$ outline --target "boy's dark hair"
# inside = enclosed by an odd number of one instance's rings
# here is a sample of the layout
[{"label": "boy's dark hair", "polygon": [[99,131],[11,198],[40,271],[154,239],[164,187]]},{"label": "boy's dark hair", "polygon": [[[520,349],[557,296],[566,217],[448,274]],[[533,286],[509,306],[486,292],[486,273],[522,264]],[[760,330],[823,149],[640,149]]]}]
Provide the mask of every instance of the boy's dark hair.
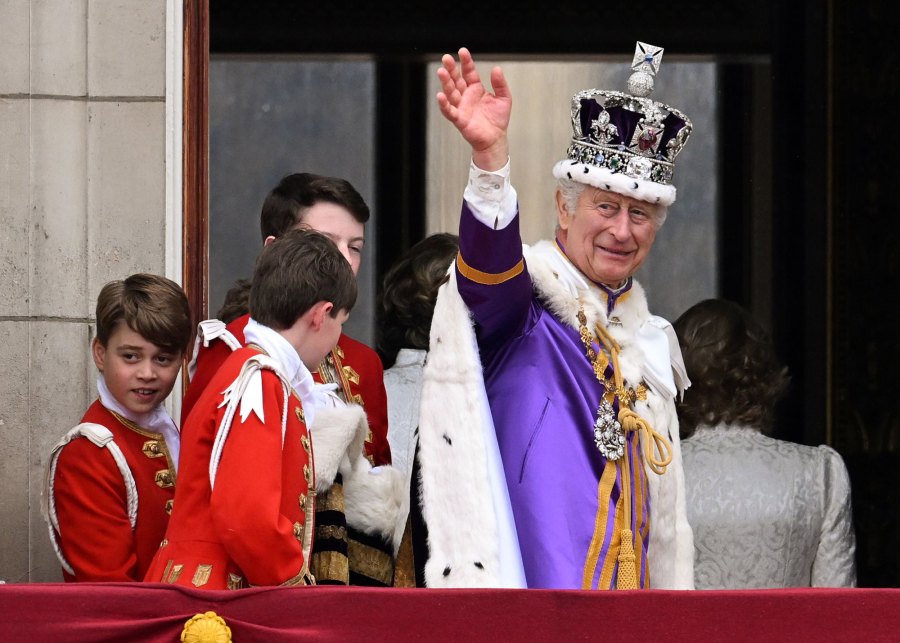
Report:
[{"label": "boy's dark hair", "polygon": [[674,322],[691,386],[677,405],[682,438],[690,436],[699,425],[713,426],[722,423],[758,428],[765,433],[771,433],[775,403],[785,394],[789,381],[787,370],[778,359],[768,335],[746,310],[733,302],[712,298],[696,304]]},{"label": "boy's dark hair", "polygon": [[277,330],[284,330],[290,327],[318,301],[327,301],[333,303],[332,317],[336,317],[340,310],[350,311],[355,303],[357,295],[357,283],[349,263],[331,240],[315,231],[300,229],[294,229],[285,233],[263,249],[257,260],[251,286],[249,302],[251,316],[258,322]]},{"label": "boy's dark hair", "polygon": [[362,197],[350,183],[343,179],[307,173],[296,173],[284,177],[265,199],[260,216],[260,226],[263,241],[270,236],[278,238],[302,221],[306,211],[317,203],[325,202],[345,207],[359,223],[366,223],[370,216],[369,208]]},{"label": "boy's dark hair", "polygon": [[181,287],[169,279],[153,274],[139,273],[122,280],[107,283],[99,294],[96,307],[97,340],[105,347],[117,325],[122,322],[146,340],[163,349],[182,352],[189,346],[193,328],[188,301]]},{"label": "boy's dark hair", "polygon": [[381,314],[380,333],[377,349],[387,367],[393,364],[400,349],[405,348],[428,349],[430,330],[439,287],[446,281],[448,269],[458,251],[458,236],[446,233],[441,233],[430,236],[411,247],[390,269],[384,277],[379,309]]}]

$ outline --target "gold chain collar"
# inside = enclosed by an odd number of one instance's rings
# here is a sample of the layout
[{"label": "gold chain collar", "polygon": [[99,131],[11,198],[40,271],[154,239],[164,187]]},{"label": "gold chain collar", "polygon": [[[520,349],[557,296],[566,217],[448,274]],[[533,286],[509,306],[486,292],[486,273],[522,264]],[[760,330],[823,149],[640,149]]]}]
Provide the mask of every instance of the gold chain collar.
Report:
[{"label": "gold chain collar", "polygon": [[[612,410],[604,408],[604,403],[610,407],[616,398],[619,402],[618,423],[624,432],[643,431],[645,435],[645,458],[652,471],[662,475],[672,459],[671,447],[667,439],[655,431],[648,422],[636,414],[631,408],[636,400],[647,400],[647,388],[642,381],[636,388],[626,388],[618,361],[618,357],[621,347],[602,325],[595,325],[597,343],[605,350],[596,351],[593,347],[594,334],[587,329],[587,320],[583,306],[580,306],[577,315],[580,337],[585,347],[587,358],[591,362],[595,375],[605,391],[598,414]],[[613,379],[607,379],[605,373],[611,359],[613,368]]]}]

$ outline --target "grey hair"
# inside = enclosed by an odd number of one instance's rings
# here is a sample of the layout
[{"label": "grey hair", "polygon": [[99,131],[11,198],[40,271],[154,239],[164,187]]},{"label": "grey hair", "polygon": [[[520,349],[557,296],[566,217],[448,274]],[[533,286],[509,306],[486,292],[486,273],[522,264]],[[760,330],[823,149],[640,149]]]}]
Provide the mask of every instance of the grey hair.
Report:
[{"label": "grey hair", "polygon": [[[557,189],[562,194],[569,212],[574,212],[577,207],[577,203],[587,184],[567,178],[559,178],[557,181]],[[668,208],[664,206],[659,206],[655,216],[652,217],[652,223],[657,230],[662,227],[667,217],[667,212]]]},{"label": "grey hair", "polygon": [[577,206],[577,202],[586,187],[586,184],[566,178],[561,178],[557,180],[557,188],[564,198],[567,208],[570,212],[574,212]]}]

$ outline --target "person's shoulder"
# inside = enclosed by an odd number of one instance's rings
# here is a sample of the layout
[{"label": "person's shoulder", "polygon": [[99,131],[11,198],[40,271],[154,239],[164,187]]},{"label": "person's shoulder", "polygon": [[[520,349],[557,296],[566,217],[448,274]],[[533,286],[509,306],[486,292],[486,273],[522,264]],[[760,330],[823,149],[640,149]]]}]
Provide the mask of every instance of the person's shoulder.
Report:
[{"label": "person's shoulder", "polygon": [[221,365],[213,377],[214,380],[218,380],[230,378],[233,380],[249,359],[256,356],[263,355],[258,349],[250,346],[243,345],[226,356]]},{"label": "person's shoulder", "polygon": [[[94,471],[99,474],[98,467],[112,470],[116,469],[114,461],[110,456],[104,453],[106,444],[105,439],[110,435],[112,443],[125,444],[124,435],[127,430],[97,399],[85,413],[80,423],[74,427],[61,439],[66,443],[60,447],[56,469],[81,470],[87,473]],[[77,429],[77,435],[70,434]]]},{"label": "person's shoulder", "polygon": [[245,330],[250,318],[250,313],[247,313],[226,324],[226,329],[234,335],[237,340],[242,344],[246,343],[245,334]]},{"label": "person's shoulder", "polygon": [[216,383],[215,389],[224,391],[237,385],[237,390],[246,391],[246,385],[239,381],[252,376],[257,373],[261,384],[261,393],[264,398],[274,396],[278,399],[282,398],[286,390],[290,392],[291,384],[283,372],[281,366],[277,361],[253,347],[244,347],[233,352],[217,374],[223,376]]},{"label": "person's shoulder", "polygon": [[825,444],[814,447],[819,457],[823,459],[826,467],[831,470],[837,472],[846,472],[846,466],[842,457],[839,452],[832,447]]},{"label": "person's shoulder", "polygon": [[760,435],[759,439],[764,440],[771,450],[784,458],[788,458],[803,463],[803,466],[818,469],[823,468],[831,470],[845,470],[845,466],[841,456],[833,447],[826,445],[811,446],[774,438],[770,436]]},{"label": "person's shoulder", "polygon": [[[215,373],[234,351],[230,345],[222,337],[211,341],[205,346],[201,345],[196,360],[196,371],[191,381],[192,385],[196,381],[201,382],[201,387],[205,388],[207,381],[212,378]],[[225,326],[225,330],[233,336],[242,347],[246,342],[245,335],[245,329],[250,316],[247,314],[234,320]],[[191,393],[187,394],[190,398]]]},{"label": "person's shoulder", "polygon": [[126,424],[110,410],[103,405],[100,399],[96,399],[87,410],[82,418],[81,423],[87,423],[100,426],[108,430],[113,434],[114,438],[120,438],[128,434],[130,427]]}]

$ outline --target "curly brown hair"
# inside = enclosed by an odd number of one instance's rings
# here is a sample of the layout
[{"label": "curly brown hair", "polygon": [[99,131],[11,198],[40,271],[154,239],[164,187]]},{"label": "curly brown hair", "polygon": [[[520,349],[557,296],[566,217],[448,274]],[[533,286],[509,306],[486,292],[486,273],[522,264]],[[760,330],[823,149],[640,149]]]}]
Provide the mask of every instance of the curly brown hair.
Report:
[{"label": "curly brown hair", "polygon": [[379,309],[380,315],[378,349],[386,368],[393,364],[400,348],[428,349],[431,324],[438,291],[447,278],[447,271],[458,251],[458,236],[446,233],[438,233],[430,236],[411,247],[390,269],[384,277]]},{"label": "curly brown hair", "polygon": [[719,299],[709,299],[696,304],[674,322],[691,386],[685,393],[683,401],[677,403],[681,437],[689,437],[699,425],[713,426],[722,423],[754,427],[767,434],[771,432],[775,404],[785,393],[789,382],[788,369],[779,362],[768,335],[746,310],[732,302]]}]

